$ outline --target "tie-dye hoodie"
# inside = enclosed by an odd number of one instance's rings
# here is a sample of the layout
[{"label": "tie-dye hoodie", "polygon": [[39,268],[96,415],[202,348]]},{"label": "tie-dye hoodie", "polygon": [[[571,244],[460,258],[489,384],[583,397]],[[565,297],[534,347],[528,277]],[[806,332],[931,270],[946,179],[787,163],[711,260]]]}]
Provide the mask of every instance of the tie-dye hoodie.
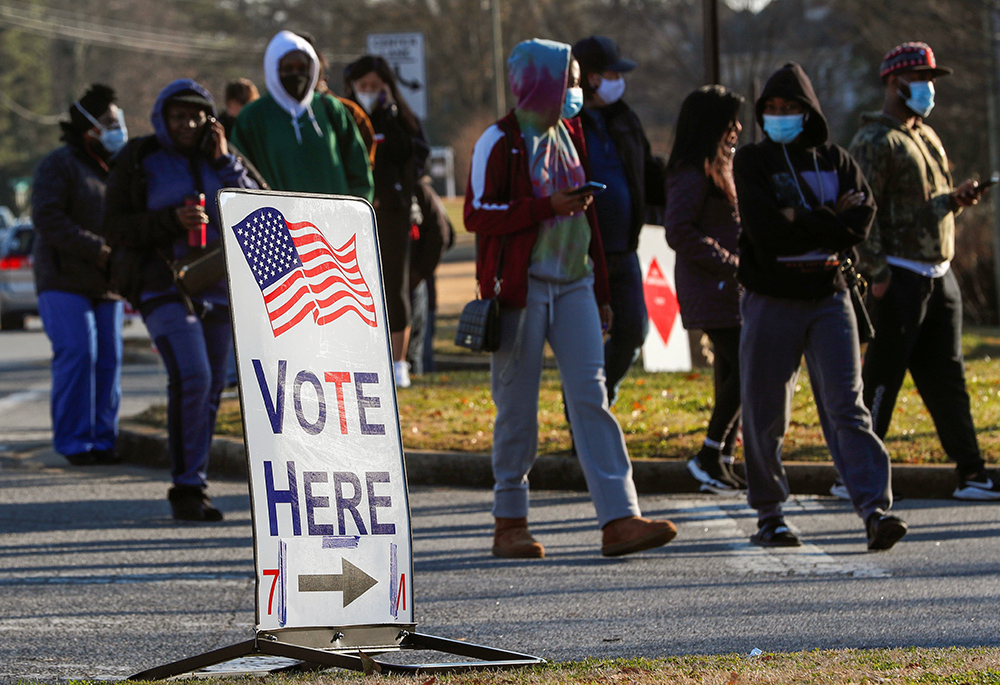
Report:
[{"label": "tie-dye hoodie", "polygon": [[[551,191],[576,185],[585,178],[586,147],[580,118],[560,121],[570,54],[569,46],[543,41],[532,41],[515,47],[511,68],[518,81],[519,106],[487,128],[474,146],[465,198],[464,219],[466,228],[477,235],[476,265],[477,279],[482,296],[490,297],[497,293],[502,307],[523,308],[526,302],[529,271],[536,274],[534,257],[543,232],[556,226],[557,222],[549,196]],[[555,229],[575,227],[573,246],[584,255],[571,261],[593,271],[595,298],[600,306],[610,301],[604,255],[593,204],[587,212]],[[532,86],[540,85],[539,66],[545,66],[545,56],[559,59],[546,70],[558,77],[547,76],[553,92],[543,96],[540,88],[536,92]],[[552,146],[536,145],[539,133],[550,129],[566,132],[564,137],[556,137]],[[555,154],[561,154],[561,163],[551,164]],[[527,54],[536,50],[536,59],[529,60]],[[548,104],[538,107],[542,99]],[[572,147],[559,149],[564,143]]]},{"label": "tie-dye hoodie", "polygon": [[[530,175],[536,197],[547,197],[558,191],[577,186],[586,181],[586,175],[579,156],[561,116],[567,89],[567,77],[571,58],[571,46],[548,40],[535,39],[520,43],[513,50],[508,62],[510,87],[517,100],[515,112],[528,151]],[[539,236],[532,253],[530,274],[541,279],[559,282],[572,282],[591,273],[592,266],[588,258],[590,238],[590,225],[584,212],[569,216],[555,216],[542,222]]]}]

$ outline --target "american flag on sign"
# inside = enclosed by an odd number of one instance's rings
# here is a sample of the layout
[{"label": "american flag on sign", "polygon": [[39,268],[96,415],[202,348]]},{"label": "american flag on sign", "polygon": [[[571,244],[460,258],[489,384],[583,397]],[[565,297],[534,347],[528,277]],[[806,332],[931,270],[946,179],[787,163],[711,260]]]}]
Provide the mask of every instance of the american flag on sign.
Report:
[{"label": "american flag on sign", "polygon": [[377,326],[373,298],[358,265],[354,234],[343,246],[333,249],[315,225],[308,222],[290,223],[274,208],[264,207],[251,214],[232,228],[263,296],[265,305],[275,338],[293,328],[310,315],[317,325],[326,324],[350,312],[356,313],[368,326]]}]

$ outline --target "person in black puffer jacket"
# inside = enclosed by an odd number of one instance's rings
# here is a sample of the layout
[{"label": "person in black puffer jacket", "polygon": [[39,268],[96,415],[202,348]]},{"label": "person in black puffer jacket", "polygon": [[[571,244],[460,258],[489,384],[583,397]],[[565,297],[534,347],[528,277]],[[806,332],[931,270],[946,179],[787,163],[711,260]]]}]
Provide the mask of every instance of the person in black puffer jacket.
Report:
[{"label": "person in black puffer jacket", "polygon": [[122,352],[121,334],[123,303],[111,290],[108,267],[110,252],[102,231],[105,193],[110,159],[128,139],[122,112],[115,103],[115,92],[108,86],[95,84],[69,108],[69,121],[61,123],[64,145],[47,155],[36,168],[32,196],[32,211],[36,234],[33,268],[41,318],[53,349],[51,405],[54,449],[75,465],[115,462],[121,392],[120,379]]}]

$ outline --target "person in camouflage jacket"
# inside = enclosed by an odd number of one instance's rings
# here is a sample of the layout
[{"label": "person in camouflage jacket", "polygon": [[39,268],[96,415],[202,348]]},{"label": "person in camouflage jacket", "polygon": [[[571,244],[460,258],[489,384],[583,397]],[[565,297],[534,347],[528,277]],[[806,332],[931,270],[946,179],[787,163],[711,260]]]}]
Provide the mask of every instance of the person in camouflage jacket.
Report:
[{"label": "person in camouflage jacket", "polygon": [[958,484],[952,496],[960,499],[1000,501],[1000,476],[985,469],[972,420],[961,346],[962,306],[960,289],[950,265],[955,253],[955,218],[965,206],[977,204],[983,190],[971,179],[954,188],[945,151],[936,133],[922,121],[934,106],[934,79],[951,73],[950,69],[938,67],[929,45],[915,42],[899,45],[885,56],[879,71],[887,92],[883,111],[862,116],[863,124],[849,149],[865,173],[879,210],[867,241],[860,248],[862,270],[870,280],[876,336],[867,349],[863,368],[864,400],[872,414],[876,434],[883,439],[889,427],[896,398],[908,369],[933,419],[945,452],[957,464]]}]

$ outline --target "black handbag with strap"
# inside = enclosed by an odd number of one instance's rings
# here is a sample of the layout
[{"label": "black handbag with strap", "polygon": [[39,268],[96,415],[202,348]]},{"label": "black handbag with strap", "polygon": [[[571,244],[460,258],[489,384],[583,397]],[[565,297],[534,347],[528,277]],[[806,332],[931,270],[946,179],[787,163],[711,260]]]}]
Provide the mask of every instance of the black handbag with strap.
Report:
[{"label": "black handbag with strap", "polygon": [[501,320],[499,298],[502,280],[503,244],[502,242],[498,262],[497,271],[494,281],[494,295],[490,298],[478,297],[465,305],[460,315],[454,343],[457,346],[466,348],[476,352],[493,352],[499,349],[500,343]]}]

